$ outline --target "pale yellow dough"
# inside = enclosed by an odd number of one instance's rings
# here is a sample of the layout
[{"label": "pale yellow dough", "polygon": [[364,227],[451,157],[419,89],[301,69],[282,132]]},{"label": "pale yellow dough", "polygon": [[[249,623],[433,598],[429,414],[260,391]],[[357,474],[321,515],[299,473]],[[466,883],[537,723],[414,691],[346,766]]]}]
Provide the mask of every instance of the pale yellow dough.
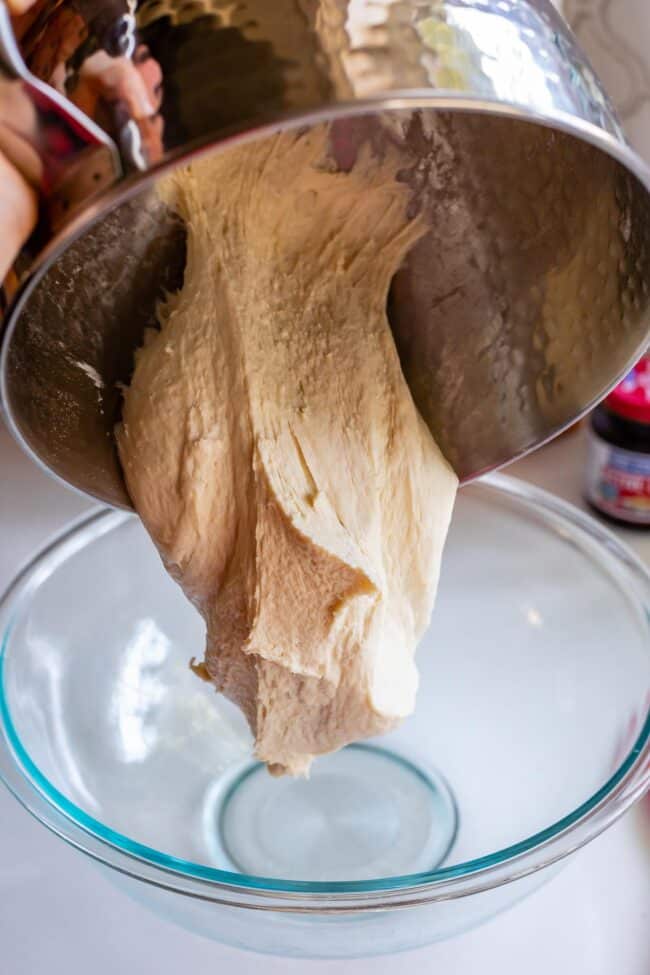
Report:
[{"label": "pale yellow dough", "polygon": [[242,708],[255,735],[257,756],[275,773],[305,774],[313,758],[357,739],[387,731],[413,710],[418,679],[413,654],[431,613],[457,481],[416,410],[401,370],[385,311],[390,280],[423,227],[407,217],[408,191],[395,177],[399,162],[388,154],[380,164],[363,152],[351,172],[337,172],[329,160],[327,128],[322,126],[305,133],[285,134],[196,163],[169,179],[164,191],[188,227],[188,253],[183,290],[169,298],[159,314],[162,329],[139,352],[116,438],[130,496],[169,570],[205,618],[207,626],[206,670],[215,685]]}]

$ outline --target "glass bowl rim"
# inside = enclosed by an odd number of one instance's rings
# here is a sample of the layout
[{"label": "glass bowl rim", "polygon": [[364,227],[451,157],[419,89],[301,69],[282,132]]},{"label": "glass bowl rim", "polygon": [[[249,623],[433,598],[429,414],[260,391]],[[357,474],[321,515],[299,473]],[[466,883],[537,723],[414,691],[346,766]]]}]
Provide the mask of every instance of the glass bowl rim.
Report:
[{"label": "glass bowl rim", "polygon": [[[311,882],[249,876],[177,858],[136,842],[96,820],[57,790],[32,761],[14,727],[4,689],[4,659],[18,610],[25,606],[34,590],[71,555],[136,516],[130,513],[103,507],[91,509],[62,529],[29,560],[0,599],[0,619],[3,623],[0,647],[0,778],[23,806],[42,823],[74,847],[119,872],[176,893],[235,906],[306,913],[343,913],[432,902],[482,892],[531,874],[569,855],[615,822],[650,787],[650,708],[631,750],[608,780],[591,796],[566,816],[519,842],[476,859],[422,873],[363,881]],[[609,557],[623,566],[644,593],[640,600],[645,616],[650,618],[650,570],[609,530],[576,507],[543,490],[504,474],[489,474],[474,483],[474,489],[488,487],[520,508],[537,511],[565,522],[574,534],[586,536],[607,549]]]}]

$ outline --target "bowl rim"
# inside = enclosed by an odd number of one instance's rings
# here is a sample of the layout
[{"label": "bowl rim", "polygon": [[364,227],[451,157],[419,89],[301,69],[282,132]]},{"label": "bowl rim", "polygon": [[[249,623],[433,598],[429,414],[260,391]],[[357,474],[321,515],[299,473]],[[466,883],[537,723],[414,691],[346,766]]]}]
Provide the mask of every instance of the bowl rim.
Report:
[{"label": "bowl rim", "polygon": [[[650,786],[650,699],[647,715],[631,749],[608,780],[594,794],[561,819],[529,837],[483,857],[427,872],[367,881],[311,882],[254,877],[176,858],[132,840],[93,818],[55,788],[32,760],[15,730],[4,689],[4,661],[15,618],[34,592],[60,564],[87,545],[136,516],[104,507],[93,509],[63,528],[23,567],[0,600],[0,619],[3,623],[0,648],[0,779],[33,816],[72,846],[121,873],[175,893],[233,906],[299,913],[344,913],[402,907],[471,895],[520,879],[563,859],[613,824]],[[598,544],[628,574],[645,617],[650,623],[650,571],[614,534],[586,513],[549,493],[509,476],[491,473],[473,486],[498,494],[518,506],[564,521],[573,534]]]}]

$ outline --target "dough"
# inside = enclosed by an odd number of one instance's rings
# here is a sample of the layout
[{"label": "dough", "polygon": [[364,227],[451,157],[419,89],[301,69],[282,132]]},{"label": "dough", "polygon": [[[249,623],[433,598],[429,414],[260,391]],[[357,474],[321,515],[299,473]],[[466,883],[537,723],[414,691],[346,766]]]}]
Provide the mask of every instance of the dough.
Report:
[{"label": "dough", "polygon": [[416,410],[401,370],[385,311],[390,279],[423,229],[418,219],[407,219],[408,191],[395,177],[400,165],[395,149],[378,162],[363,147],[351,172],[338,172],[331,159],[326,125],[304,132],[283,134],[200,161],[167,179],[164,193],[188,225],[188,251],[183,288],[160,308],[160,328],[139,352],[116,438],[130,496],[170,572],[206,619],[207,641],[204,670],[217,687],[243,710],[256,738],[256,754],[275,773],[306,774],[313,758],[360,738],[386,732],[413,710],[418,679],[413,654],[431,613],[457,481]]}]

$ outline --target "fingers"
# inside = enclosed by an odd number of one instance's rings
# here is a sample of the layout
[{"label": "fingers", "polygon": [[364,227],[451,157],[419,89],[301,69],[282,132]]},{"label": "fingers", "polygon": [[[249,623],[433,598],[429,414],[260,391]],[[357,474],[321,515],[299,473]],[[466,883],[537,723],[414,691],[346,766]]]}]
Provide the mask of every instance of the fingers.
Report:
[{"label": "fingers", "polygon": [[6,0],[9,11],[12,16],[18,16],[23,14],[33,6],[35,0]]},{"label": "fingers", "polygon": [[0,155],[0,227],[2,231],[0,238],[0,282],[4,279],[18,252],[29,236],[36,222],[38,210],[37,195],[21,174],[10,164],[4,156]]},{"label": "fingers", "polygon": [[102,97],[108,102],[122,101],[126,103],[130,117],[137,119],[149,117],[156,112],[156,104],[136,66],[131,60],[125,57],[112,58],[103,51],[97,51],[84,62],[79,73],[79,86],[74,92],[76,102],[85,95],[84,87]]},{"label": "fingers", "polygon": [[[29,236],[36,223],[38,211],[38,203],[36,191],[0,151],[0,283],[4,280],[13,263],[18,252]],[[6,0],[9,12],[12,18],[21,18],[33,7],[36,0]]]},{"label": "fingers", "polygon": [[163,123],[159,113],[162,100],[162,71],[145,46],[141,44],[132,60],[126,57],[110,57],[103,51],[95,51],[82,65],[75,84],[68,92],[70,99],[84,112],[99,122],[102,108],[110,113],[107,128],[119,129],[128,122],[135,121],[138,125],[142,147],[149,162],[159,159],[162,153],[162,137]]},{"label": "fingers", "polygon": [[134,58],[134,62],[146,88],[155,106],[156,113],[160,110],[162,101],[162,85],[163,79],[162,70],[159,64],[151,55],[148,49],[145,45],[140,45],[135,54]]}]

